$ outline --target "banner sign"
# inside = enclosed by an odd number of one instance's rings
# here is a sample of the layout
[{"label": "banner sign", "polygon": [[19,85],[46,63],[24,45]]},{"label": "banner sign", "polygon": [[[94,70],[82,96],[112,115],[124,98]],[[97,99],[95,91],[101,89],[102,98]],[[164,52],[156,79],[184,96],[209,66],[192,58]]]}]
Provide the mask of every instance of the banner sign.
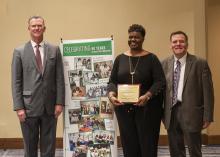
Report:
[{"label": "banner sign", "polygon": [[63,45],[63,56],[84,56],[91,55],[89,56],[100,55],[111,55],[112,53],[112,42],[108,41],[94,41],[94,42],[76,43],[67,43]]},{"label": "banner sign", "polygon": [[65,40],[60,44],[60,48],[63,55],[64,70],[66,91],[64,117],[64,157],[117,157],[117,138],[115,128],[116,130],[116,120],[114,115],[112,106],[107,97],[107,87],[113,64],[113,40],[110,38],[106,38],[102,39],[69,40]]}]

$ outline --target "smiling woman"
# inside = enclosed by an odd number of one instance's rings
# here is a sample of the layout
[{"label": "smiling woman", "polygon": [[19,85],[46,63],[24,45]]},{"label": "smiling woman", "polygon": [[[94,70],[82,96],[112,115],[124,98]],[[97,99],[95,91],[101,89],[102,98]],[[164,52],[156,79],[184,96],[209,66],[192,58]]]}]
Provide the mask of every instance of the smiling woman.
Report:
[{"label": "smiling woman", "polygon": [[[124,157],[142,157],[146,156],[157,157],[157,147],[159,135],[160,128],[160,124],[162,113],[162,101],[163,99],[162,94],[165,84],[165,79],[160,62],[156,56],[152,53],[147,51],[142,48],[144,40],[145,34],[145,30],[143,26],[136,24],[134,24],[129,27],[128,32],[128,44],[130,48],[129,50],[117,56],[115,60],[111,74],[109,83],[108,88],[108,95],[109,99],[115,107],[115,111],[117,118],[119,126],[121,141],[123,147]],[[125,92],[131,92],[126,95],[130,95],[126,100],[130,100],[131,93],[134,92],[137,97],[131,100],[137,100],[137,102],[128,102],[124,99],[127,102],[122,102],[118,96],[123,95],[119,89],[118,90],[120,84],[125,84],[128,91]],[[135,85],[139,85],[139,90],[133,91],[131,87]]]}]

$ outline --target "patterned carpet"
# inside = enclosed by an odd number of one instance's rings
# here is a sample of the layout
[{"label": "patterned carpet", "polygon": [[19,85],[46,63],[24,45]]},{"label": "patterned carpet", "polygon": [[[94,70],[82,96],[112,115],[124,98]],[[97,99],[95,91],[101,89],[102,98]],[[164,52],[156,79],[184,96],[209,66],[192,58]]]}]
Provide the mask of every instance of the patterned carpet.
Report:
[{"label": "patterned carpet", "polygon": [[[204,146],[202,147],[203,157],[220,157],[220,145],[214,146]],[[23,151],[22,149],[16,149],[4,150],[0,149],[0,157],[22,157],[24,156]],[[164,146],[160,146],[158,150],[158,157],[167,157],[171,156],[169,154],[168,147]],[[54,157],[63,157],[63,153],[62,149],[57,149],[56,152],[56,156]],[[119,157],[123,157],[123,153],[121,148],[119,148],[118,151]]]}]

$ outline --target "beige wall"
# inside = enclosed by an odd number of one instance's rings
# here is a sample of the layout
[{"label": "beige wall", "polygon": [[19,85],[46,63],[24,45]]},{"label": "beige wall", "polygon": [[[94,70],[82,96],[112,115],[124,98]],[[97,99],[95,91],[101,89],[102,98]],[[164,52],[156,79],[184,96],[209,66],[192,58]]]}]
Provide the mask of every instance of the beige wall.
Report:
[{"label": "beige wall", "polygon": [[208,130],[208,134],[215,135],[220,135],[220,117],[219,113],[220,109],[219,103],[220,105],[220,66],[219,62],[220,56],[220,45],[219,47],[220,41],[220,15],[220,1],[218,0],[208,0],[207,3],[207,11],[206,9],[207,15],[207,42],[208,52],[207,56],[210,67],[212,71],[214,85],[215,95],[215,114],[214,121],[215,121]]},{"label": "beige wall", "polygon": [[[100,38],[114,36],[116,55],[127,50],[127,30],[128,26],[134,23],[142,24],[146,28],[147,34],[145,42],[145,49],[156,53],[161,60],[171,54],[169,50],[169,33],[176,30],[183,30],[190,36],[190,51],[200,56],[205,57],[205,31],[204,0],[187,0],[183,1],[171,0],[167,1],[163,0],[139,0],[137,1],[131,0],[65,0],[61,1],[57,0],[38,0],[37,2],[33,0],[24,0],[20,1],[10,0],[0,0],[0,19],[1,23],[0,36],[0,50],[1,54],[0,63],[0,98],[1,102],[0,106],[0,138],[8,138],[21,137],[20,128],[16,115],[12,110],[10,67],[13,49],[14,48],[30,39],[27,30],[27,19],[32,15],[38,14],[43,16],[46,20],[47,29],[45,39],[55,44],[59,44],[60,38],[69,39]],[[58,129],[58,137],[62,137],[62,118],[60,118]],[[166,133],[162,127],[162,134]],[[215,124],[212,129],[215,130]],[[36,3],[38,7],[34,4]]]}]

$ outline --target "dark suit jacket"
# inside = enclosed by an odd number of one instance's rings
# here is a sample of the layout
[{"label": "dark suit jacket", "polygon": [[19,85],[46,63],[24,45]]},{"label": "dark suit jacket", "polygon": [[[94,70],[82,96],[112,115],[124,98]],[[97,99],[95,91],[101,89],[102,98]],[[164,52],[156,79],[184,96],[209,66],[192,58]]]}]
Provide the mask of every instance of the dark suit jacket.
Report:
[{"label": "dark suit jacket", "polygon": [[42,115],[46,110],[46,113],[50,115],[54,114],[55,104],[60,104],[64,105],[65,95],[65,86],[64,81],[63,66],[62,57],[59,48],[48,43],[44,43],[44,52],[43,71],[42,75],[38,70],[34,52],[30,41],[24,45],[20,47],[15,49],[13,54],[12,69],[12,91],[14,106],[14,110],[25,109],[27,116],[33,117]]},{"label": "dark suit jacket", "polygon": [[[184,81],[182,97],[182,102],[180,108],[180,118],[182,119],[181,124],[184,130],[193,132],[202,130],[203,121],[213,122],[214,99],[214,96],[212,79],[210,70],[207,62],[206,61],[195,56],[190,54],[187,54],[186,64],[184,77]],[[162,62],[163,69],[166,77],[167,84],[165,96],[164,107],[165,108],[164,115],[164,119],[165,129],[169,129],[170,122],[171,116],[172,101],[173,89],[173,81],[174,57],[172,56]]]}]

